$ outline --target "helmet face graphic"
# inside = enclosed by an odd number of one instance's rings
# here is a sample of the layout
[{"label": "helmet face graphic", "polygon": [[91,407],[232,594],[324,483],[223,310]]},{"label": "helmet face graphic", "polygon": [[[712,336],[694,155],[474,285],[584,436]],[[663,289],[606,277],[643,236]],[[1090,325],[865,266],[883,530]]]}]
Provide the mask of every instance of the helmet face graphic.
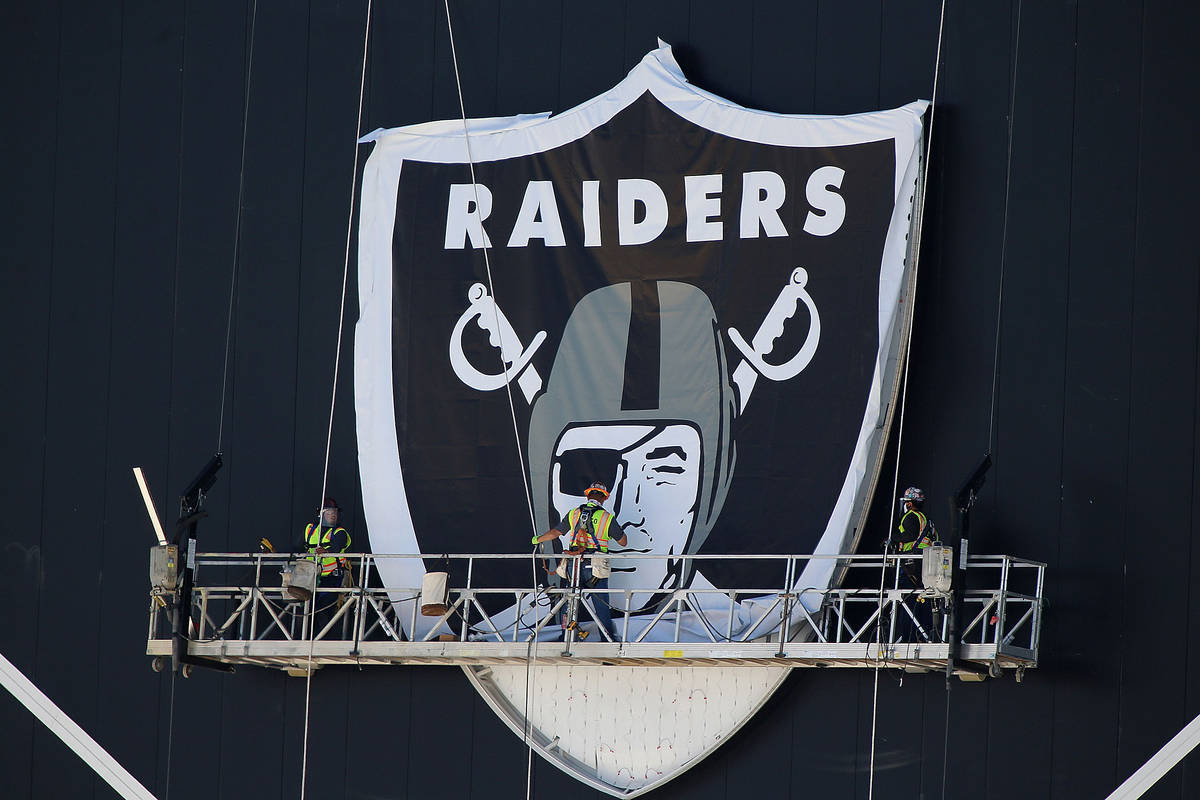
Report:
[{"label": "helmet face graphic", "polygon": [[[657,316],[650,324],[638,323],[628,282],[592,291],[577,304],[567,324],[544,394],[536,400],[531,413],[528,444],[529,474],[546,478],[533,481],[534,506],[539,527],[548,528],[582,500],[581,479],[599,475],[612,482],[613,492],[606,505],[627,529],[631,547],[669,555],[695,553],[704,542],[721,511],[732,475],[734,452],[730,436],[736,405],[711,303],[701,290],[681,282],[659,281],[650,287],[657,297]],[[680,562],[647,560],[631,565],[636,571],[616,575],[613,586],[656,589],[680,586],[687,577]]]}]

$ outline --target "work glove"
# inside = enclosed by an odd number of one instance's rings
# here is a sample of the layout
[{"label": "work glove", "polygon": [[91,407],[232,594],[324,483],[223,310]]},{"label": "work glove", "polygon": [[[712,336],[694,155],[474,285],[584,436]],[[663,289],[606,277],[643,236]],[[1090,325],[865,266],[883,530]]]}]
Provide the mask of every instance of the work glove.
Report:
[{"label": "work glove", "polygon": [[532,536],[532,544],[536,545],[539,544],[539,538],[538,536],[534,536],[533,538]]}]

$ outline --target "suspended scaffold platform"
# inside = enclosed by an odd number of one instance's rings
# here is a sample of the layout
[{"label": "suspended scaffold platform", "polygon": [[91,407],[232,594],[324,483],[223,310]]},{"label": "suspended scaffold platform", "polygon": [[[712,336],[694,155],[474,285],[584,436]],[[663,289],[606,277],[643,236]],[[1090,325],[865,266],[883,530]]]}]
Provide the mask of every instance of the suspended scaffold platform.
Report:
[{"label": "suspended scaffold platform", "polygon": [[[691,588],[657,592],[591,587],[567,579],[554,587],[553,556],[471,554],[433,556],[360,554],[345,556],[352,567],[340,586],[317,589],[315,605],[299,582],[304,558],[275,554],[197,554],[187,657],[228,665],[254,665],[294,671],[329,665],[488,665],[524,663],[532,657],[542,664],[688,665],[826,667],[892,667],[915,671],[943,670],[952,658],[952,670],[964,678],[1015,669],[1018,681],[1027,668],[1037,666],[1045,565],[1008,556],[973,556],[959,575],[963,584],[957,634],[950,643],[952,593],[945,587],[923,588],[920,556],[697,555],[701,571],[719,575],[721,566],[752,561],[760,573],[777,572],[782,579],[775,585],[718,590],[699,578]],[[169,609],[180,597],[172,585],[157,585],[151,591],[147,652],[160,670],[173,651]],[[393,560],[422,559],[430,569],[445,571],[448,581],[417,586],[386,586],[380,578]],[[505,571],[529,576],[527,585],[493,586],[477,578]],[[836,578],[840,588],[800,588],[813,569]],[[612,633],[596,622],[600,602],[611,607]],[[611,565],[616,572],[627,555],[612,554]]]}]

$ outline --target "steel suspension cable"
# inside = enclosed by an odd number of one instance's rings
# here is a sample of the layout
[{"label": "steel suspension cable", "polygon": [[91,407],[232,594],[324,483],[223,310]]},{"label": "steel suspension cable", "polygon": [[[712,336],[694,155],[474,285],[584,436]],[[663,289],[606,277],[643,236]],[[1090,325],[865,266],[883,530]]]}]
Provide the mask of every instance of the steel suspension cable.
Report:
[{"label": "steel suspension cable", "polygon": [[[911,290],[905,336],[905,360],[901,392],[892,498],[896,497],[898,491],[900,463],[912,347],[911,340],[915,317],[915,301],[919,270],[921,237],[923,230],[924,204],[930,166],[930,161],[944,31],[946,0],[941,3],[932,92],[929,109],[929,122],[922,162],[920,192],[914,200],[912,263]],[[881,647],[884,586],[887,572],[887,553],[890,549],[897,505],[889,500],[889,519],[880,580],[878,616],[876,630],[876,656],[874,665],[868,800],[873,800],[877,735],[877,720],[879,685],[879,675],[882,665],[878,657]]]},{"label": "steel suspension cable", "polygon": [[250,98],[257,10],[257,0],[253,1],[248,41],[248,53],[244,91],[244,95],[238,193],[235,222],[234,241],[225,338],[219,420],[218,440],[216,452],[220,453],[222,449],[228,373],[235,291],[240,261],[240,241],[245,183],[245,162]]},{"label": "steel suspension cable", "polygon": [[[463,128],[464,142],[477,211],[481,208],[472,149],[450,9],[448,0],[444,0],[444,5],[453,66]],[[529,480],[525,470],[525,461],[515,409],[508,364],[501,352],[500,360],[505,379],[505,386],[518,456],[518,461],[527,503],[531,531],[535,537],[538,533]],[[532,632],[526,662],[524,740],[527,750],[526,800],[531,798],[532,764],[531,724],[528,713],[531,675],[536,661],[537,629]],[[499,303],[495,288],[490,262],[490,243],[480,214],[479,224],[486,277],[492,300],[495,330],[502,331],[499,320]],[[537,586],[536,546],[530,557],[536,593]],[[516,612],[519,620],[521,613],[519,607]]]},{"label": "steel suspension cable", "polygon": [[[444,4],[451,50],[452,60],[463,128],[464,141],[475,200],[475,209],[480,209],[478,186],[463,92],[449,5],[449,0],[444,0]],[[505,379],[505,386],[523,483],[532,531],[537,534],[535,517],[529,481],[524,468],[525,463],[511,385],[508,364],[501,353],[500,361]],[[480,215],[479,224],[486,277],[492,300],[495,330],[502,330],[499,320],[499,304],[490,263],[490,242],[483,225],[482,215]]]},{"label": "steel suspension cable", "polygon": [[1012,72],[1010,83],[1009,111],[1007,122],[1007,143],[1005,189],[999,281],[994,340],[994,352],[988,439],[988,452],[995,452],[996,444],[996,413],[1000,343],[1001,317],[1003,306],[1004,282],[1007,260],[1007,248],[1010,202],[1011,176],[1016,85],[1019,63],[1021,24],[1023,0],[1018,0]]},{"label": "steel suspension cable", "polygon": [[[365,75],[367,69],[373,0],[368,0],[364,28],[360,82],[353,152],[353,163],[346,231],[343,271],[337,330],[329,416],[325,449],[320,506],[323,510],[325,494],[327,490],[333,426],[336,403],[348,278],[348,272],[354,213],[355,190],[357,185],[358,141],[361,136],[362,116],[365,91]],[[307,762],[310,722],[310,710],[313,650],[317,632],[315,628],[317,597],[315,591],[309,609],[309,646],[306,669],[305,707],[301,785],[300,799],[304,800],[306,793]],[[319,532],[323,519],[319,510],[316,524]],[[314,558],[314,563],[321,563]]]}]

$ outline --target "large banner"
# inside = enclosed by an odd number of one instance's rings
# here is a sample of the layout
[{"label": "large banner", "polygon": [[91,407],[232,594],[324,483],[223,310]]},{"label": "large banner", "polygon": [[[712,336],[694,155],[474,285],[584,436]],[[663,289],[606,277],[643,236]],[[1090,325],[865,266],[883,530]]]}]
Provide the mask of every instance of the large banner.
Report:
[{"label": "large banner", "polygon": [[[484,120],[442,122],[378,132],[363,180],[359,265],[360,318],[355,339],[356,408],[362,489],[371,547],[376,553],[529,553],[531,535],[548,530],[599,480],[612,489],[606,505],[623,525],[631,548],[662,555],[718,553],[846,553],[853,548],[875,474],[896,372],[925,103],[850,117],[789,116],[749,110],[688,85],[665,45],[652,52],[614,89],[565,113]],[[647,558],[612,576],[612,587],[635,589],[631,610],[644,618],[672,588],[779,585],[779,568]],[[389,586],[419,586],[422,564],[393,561],[380,566]],[[529,585],[529,562],[512,562],[512,571],[474,575],[475,584]],[[796,583],[821,588],[831,579],[833,561],[812,562]],[[529,610],[491,608],[499,624]]]}]

